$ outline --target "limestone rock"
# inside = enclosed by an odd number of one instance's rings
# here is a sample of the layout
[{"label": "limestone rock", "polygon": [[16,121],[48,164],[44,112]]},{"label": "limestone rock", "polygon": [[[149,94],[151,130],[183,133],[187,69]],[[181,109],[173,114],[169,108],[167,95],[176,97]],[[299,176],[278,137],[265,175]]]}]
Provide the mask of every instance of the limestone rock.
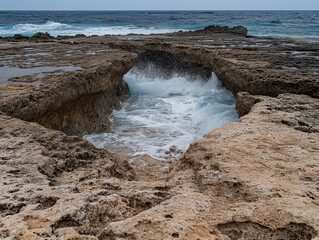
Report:
[{"label": "limestone rock", "polygon": [[[8,45],[1,45],[0,56],[12,56],[12,61],[20,62],[27,61],[23,56],[30,47],[41,53],[50,50],[51,57],[41,55],[35,56],[36,61],[55,66],[72,64],[83,68],[77,71],[44,77],[39,85],[34,84],[34,77],[26,84],[27,77],[18,78],[24,83],[3,84],[0,88],[0,239],[77,239],[82,240],[105,239],[202,239],[227,240],[232,239],[263,240],[296,239],[305,240],[318,239],[319,227],[319,196],[318,192],[319,172],[319,121],[317,59],[319,44],[296,39],[246,37],[239,34],[205,33],[219,28],[210,27],[195,33],[181,33],[161,35],[112,36],[81,38],[59,38],[54,42],[8,42],[8,38],[2,39]],[[197,74],[215,72],[225,86],[236,95],[236,107],[241,118],[209,133],[203,138],[193,142],[183,156],[171,163],[168,171],[159,170],[166,164],[145,155],[130,165],[126,159],[105,149],[97,149],[80,137],[67,135],[55,129],[78,135],[102,129],[100,124],[107,122],[108,114],[129,96],[123,76],[137,62],[137,53],[141,56],[138,62],[158,64],[166,74],[180,74],[186,69]],[[296,51],[307,51],[307,57],[296,57]]]}]

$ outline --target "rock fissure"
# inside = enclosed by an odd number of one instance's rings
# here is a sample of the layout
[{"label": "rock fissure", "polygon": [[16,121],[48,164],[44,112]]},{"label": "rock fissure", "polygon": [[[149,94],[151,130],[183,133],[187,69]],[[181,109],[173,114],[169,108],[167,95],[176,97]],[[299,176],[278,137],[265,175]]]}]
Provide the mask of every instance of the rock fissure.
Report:
[{"label": "rock fissure", "polygon": [[280,239],[306,239],[310,240],[317,236],[317,232],[312,228],[304,224],[291,223],[284,227],[273,230],[259,224],[251,222],[229,222],[231,223],[221,224],[216,227],[224,234],[228,236],[231,240],[246,239],[248,240],[253,239],[257,240],[260,239],[273,239],[271,240]]}]

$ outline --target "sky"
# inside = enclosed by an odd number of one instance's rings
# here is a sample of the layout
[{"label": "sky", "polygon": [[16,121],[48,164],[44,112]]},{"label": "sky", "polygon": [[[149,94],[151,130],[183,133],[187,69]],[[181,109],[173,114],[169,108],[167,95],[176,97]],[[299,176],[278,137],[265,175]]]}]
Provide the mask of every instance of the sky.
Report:
[{"label": "sky", "polygon": [[0,0],[0,10],[319,10],[319,0],[194,0],[117,0]]}]

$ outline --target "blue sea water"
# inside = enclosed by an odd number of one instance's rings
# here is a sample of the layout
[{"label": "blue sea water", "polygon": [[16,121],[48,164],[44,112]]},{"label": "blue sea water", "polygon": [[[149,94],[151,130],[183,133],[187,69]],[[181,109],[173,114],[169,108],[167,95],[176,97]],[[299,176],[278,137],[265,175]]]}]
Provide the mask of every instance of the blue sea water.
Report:
[{"label": "blue sea water", "polygon": [[250,35],[266,36],[312,37],[319,38],[319,11],[0,11],[0,36],[11,36],[15,34],[32,35],[39,31],[48,32],[53,36],[82,34],[89,35],[103,35],[107,34],[118,35],[125,35],[130,33],[145,34],[174,32],[180,30],[194,30],[203,28],[208,25],[233,26],[242,25],[248,28]]}]

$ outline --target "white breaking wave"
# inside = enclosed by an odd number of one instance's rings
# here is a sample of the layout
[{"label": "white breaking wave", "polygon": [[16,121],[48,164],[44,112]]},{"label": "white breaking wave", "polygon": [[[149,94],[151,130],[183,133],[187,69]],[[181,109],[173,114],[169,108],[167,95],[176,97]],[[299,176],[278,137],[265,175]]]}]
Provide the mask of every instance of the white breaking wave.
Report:
[{"label": "white breaking wave", "polygon": [[143,155],[148,155],[154,158],[162,160],[178,157],[187,150],[189,143],[202,137],[210,131],[216,128],[220,127],[229,122],[237,120],[238,116],[235,107],[235,100],[231,93],[221,86],[220,82],[214,74],[210,80],[206,82],[200,80],[196,81],[190,81],[182,77],[174,77],[170,79],[156,78],[149,78],[139,74],[128,73],[124,78],[129,85],[132,96],[129,100],[124,103],[122,109],[118,111],[114,111],[110,118],[112,125],[108,133],[96,134],[85,136],[85,138],[99,148],[105,147],[112,150],[129,157],[139,157]]},{"label": "white breaking wave", "polygon": [[122,26],[101,26],[74,24],[76,25],[64,24],[50,21],[44,24],[18,24],[13,26],[8,29],[8,27],[0,27],[0,36],[11,36],[15,34],[29,35],[30,36],[38,32],[48,32],[50,35],[55,36],[61,35],[62,36],[69,35],[84,34],[88,36],[95,35],[101,36],[106,35],[116,35],[139,34],[156,34],[174,32],[180,29],[156,28],[152,27],[148,28],[137,27],[132,25]]},{"label": "white breaking wave", "polygon": [[177,30],[171,29],[159,29],[151,27],[152,28],[140,28],[133,26],[115,26],[111,27],[98,27],[82,28],[80,27],[76,29],[73,29],[67,30],[62,33],[59,34],[62,35],[75,35],[80,33],[88,36],[95,35],[101,36],[106,35],[118,35],[139,34],[158,34],[165,33],[174,32]]},{"label": "white breaking wave", "polygon": [[18,24],[9,29],[5,29],[5,27],[0,28],[0,35],[6,35],[23,34],[27,34],[41,32],[48,32],[60,30],[61,31],[63,30],[71,27],[70,25],[58,23],[59,22],[50,22],[50,21],[44,24]]}]

